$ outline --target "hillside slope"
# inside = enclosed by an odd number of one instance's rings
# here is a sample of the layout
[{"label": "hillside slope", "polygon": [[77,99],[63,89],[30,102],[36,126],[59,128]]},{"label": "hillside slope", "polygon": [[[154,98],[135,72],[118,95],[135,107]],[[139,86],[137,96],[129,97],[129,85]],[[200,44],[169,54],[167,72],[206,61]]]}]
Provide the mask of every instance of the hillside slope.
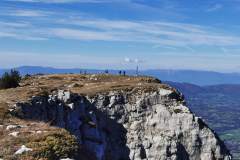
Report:
[{"label": "hillside slope", "polygon": [[156,79],[148,77],[137,77],[105,75],[70,75],[50,75],[30,77],[22,82],[20,87],[14,89],[2,90],[0,92],[1,127],[0,142],[0,157],[6,159],[59,159],[63,158],[109,160],[107,159],[120,160],[136,160],[145,159],[154,160],[158,159],[163,160],[230,160],[231,158],[228,150],[223,143],[218,137],[200,118],[195,116],[186,106],[182,95],[173,88],[167,85],[161,83]]}]

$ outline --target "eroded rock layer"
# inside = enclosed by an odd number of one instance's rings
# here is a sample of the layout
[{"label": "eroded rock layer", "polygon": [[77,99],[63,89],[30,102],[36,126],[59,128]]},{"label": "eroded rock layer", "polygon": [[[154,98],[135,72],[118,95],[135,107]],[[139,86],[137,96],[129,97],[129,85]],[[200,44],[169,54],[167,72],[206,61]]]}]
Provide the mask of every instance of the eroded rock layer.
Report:
[{"label": "eroded rock layer", "polygon": [[76,136],[80,144],[86,148],[90,152],[99,160],[139,160],[143,159],[148,160],[231,160],[229,152],[223,143],[213,131],[199,118],[192,114],[186,106],[182,95],[170,87],[166,88],[159,87],[152,90],[141,90],[141,88],[136,88],[128,91],[124,90],[115,90],[93,95],[82,95],[62,90],[54,91],[49,95],[33,97],[30,102],[22,103],[17,103],[13,109],[12,113],[19,117],[24,119],[37,120],[51,123],[52,125],[67,129],[71,133]]}]

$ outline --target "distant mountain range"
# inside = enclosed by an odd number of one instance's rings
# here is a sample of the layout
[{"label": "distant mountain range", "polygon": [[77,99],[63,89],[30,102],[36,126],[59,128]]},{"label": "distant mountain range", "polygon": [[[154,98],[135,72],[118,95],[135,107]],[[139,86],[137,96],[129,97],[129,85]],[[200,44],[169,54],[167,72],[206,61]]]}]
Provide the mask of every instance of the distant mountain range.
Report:
[{"label": "distant mountain range", "polygon": [[181,91],[184,95],[188,96],[192,96],[196,94],[213,93],[219,93],[231,96],[231,97],[240,96],[240,84],[223,84],[215,85],[203,86],[199,86],[194,84],[188,83],[183,83],[167,81],[164,81],[164,83],[166,83],[176,88]]},{"label": "distant mountain range", "polygon": [[186,70],[147,70],[143,72],[144,74],[153,76],[158,78],[162,80],[162,81],[166,81],[181,82],[194,84],[202,86],[207,85],[227,84],[240,84],[240,73],[223,73],[208,71],[187,70]]},{"label": "distant mountain range", "polygon": [[[144,70],[140,71],[140,74],[157,77],[163,81],[167,81],[180,82],[190,83],[202,86],[207,85],[228,84],[240,84],[240,73],[221,73],[209,71],[186,70],[169,70],[158,69],[154,70]],[[88,73],[103,73],[104,71],[105,70],[91,69],[81,69],[77,68],[69,69],[62,69],[49,67],[31,66],[22,66],[15,69],[19,70],[22,75],[29,74],[35,74],[40,73],[44,74],[65,73],[84,73],[85,71]],[[136,73],[135,70],[127,70],[126,73],[130,75],[134,75]],[[109,70],[109,73],[116,74],[118,74],[118,70]],[[0,69],[0,75],[6,71],[9,71],[6,69]]]}]

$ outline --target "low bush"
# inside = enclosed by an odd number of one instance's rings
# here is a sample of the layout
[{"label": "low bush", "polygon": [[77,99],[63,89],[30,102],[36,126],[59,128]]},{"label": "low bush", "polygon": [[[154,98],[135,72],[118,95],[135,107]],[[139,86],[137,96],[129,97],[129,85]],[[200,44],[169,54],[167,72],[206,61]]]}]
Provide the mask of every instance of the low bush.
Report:
[{"label": "low bush", "polygon": [[1,78],[0,79],[0,89],[14,88],[18,87],[21,80],[21,77],[19,72],[15,70],[11,70],[10,72],[5,72]]},{"label": "low bush", "polygon": [[50,134],[44,137],[38,138],[37,138],[28,144],[27,144],[29,147],[34,149],[35,150],[31,153],[33,156],[34,157],[43,158],[47,159],[56,160],[63,158],[74,158],[77,156],[79,149],[79,145],[76,138],[68,133],[68,132],[63,130],[59,130],[59,132],[57,133]]}]

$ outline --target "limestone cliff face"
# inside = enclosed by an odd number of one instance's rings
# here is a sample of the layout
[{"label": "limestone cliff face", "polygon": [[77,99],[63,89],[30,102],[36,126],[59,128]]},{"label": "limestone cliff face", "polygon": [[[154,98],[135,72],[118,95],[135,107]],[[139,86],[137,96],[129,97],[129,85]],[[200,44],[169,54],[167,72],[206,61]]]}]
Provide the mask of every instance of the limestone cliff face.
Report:
[{"label": "limestone cliff face", "polygon": [[93,96],[83,96],[60,90],[55,92],[50,95],[35,97],[28,103],[18,103],[15,108],[15,114],[19,117],[26,119],[32,119],[49,122],[54,125],[67,129],[78,138],[79,143],[89,150],[99,160],[139,160],[143,159],[148,160],[230,160],[231,156],[223,143],[211,129],[199,118],[192,114],[186,106],[183,98],[181,94],[172,89],[160,88],[154,91],[131,90],[133,91],[111,91],[103,93],[99,93]]}]

